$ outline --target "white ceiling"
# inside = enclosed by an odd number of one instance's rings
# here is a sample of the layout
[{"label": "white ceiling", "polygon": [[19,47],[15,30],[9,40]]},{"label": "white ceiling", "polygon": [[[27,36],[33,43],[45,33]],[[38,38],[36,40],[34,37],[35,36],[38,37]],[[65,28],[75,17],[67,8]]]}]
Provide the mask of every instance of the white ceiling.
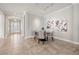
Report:
[{"label": "white ceiling", "polygon": [[14,15],[21,14],[21,15],[25,12],[23,11],[30,13],[41,15],[44,15],[55,11],[62,8],[72,5],[71,3],[0,3],[0,9],[7,15]]}]

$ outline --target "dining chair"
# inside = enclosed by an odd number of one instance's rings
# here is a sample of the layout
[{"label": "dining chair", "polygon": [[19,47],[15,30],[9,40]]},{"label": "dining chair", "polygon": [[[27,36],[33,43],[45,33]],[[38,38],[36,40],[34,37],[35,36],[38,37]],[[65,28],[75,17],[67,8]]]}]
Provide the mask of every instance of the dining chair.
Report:
[{"label": "dining chair", "polygon": [[47,41],[45,36],[44,32],[41,32],[41,30],[38,34],[38,43],[42,42],[43,44]]}]

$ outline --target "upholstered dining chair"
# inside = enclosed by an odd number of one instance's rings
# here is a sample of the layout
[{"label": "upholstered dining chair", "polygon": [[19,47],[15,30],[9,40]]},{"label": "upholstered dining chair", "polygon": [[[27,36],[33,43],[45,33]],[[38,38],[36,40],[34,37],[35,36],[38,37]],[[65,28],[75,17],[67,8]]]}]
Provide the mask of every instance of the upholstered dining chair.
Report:
[{"label": "upholstered dining chair", "polygon": [[47,32],[47,38],[48,40],[51,39],[53,40],[53,32],[49,32],[48,34]]},{"label": "upholstered dining chair", "polygon": [[38,43],[42,42],[43,44],[47,41],[45,35],[45,33],[41,31],[39,32],[38,33]]}]

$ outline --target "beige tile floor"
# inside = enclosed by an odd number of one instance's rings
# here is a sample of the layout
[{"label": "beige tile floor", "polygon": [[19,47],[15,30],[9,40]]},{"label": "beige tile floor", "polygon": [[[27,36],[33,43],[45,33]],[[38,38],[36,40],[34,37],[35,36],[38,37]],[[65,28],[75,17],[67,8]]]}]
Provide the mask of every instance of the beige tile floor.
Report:
[{"label": "beige tile floor", "polygon": [[21,55],[76,55],[77,54],[78,56],[79,52],[79,45],[77,45],[66,42],[60,40],[54,39],[54,41],[50,40],[43,45],[42,43],[38,44],[37,41],[32,38],[28,39],[24,39],[20,36],[22,35],[16,34],[14,35],[12,35],[7,38],[3,43],[4,43],[0,48],[0,54],[3,55],[3,54],[6,55],[15,55],[13,54],[18,55],[18,54]]}]

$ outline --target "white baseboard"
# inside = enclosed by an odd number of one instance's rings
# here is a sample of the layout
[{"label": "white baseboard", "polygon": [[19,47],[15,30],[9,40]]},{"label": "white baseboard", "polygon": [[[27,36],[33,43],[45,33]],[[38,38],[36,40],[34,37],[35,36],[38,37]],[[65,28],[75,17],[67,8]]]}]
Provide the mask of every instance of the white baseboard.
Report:
[{"label": "white baseboard", "polygon": [[[59,37],[53,37],[59,40],[65,41],[71,43],[79,45],[79,42],[71,41],[72,40],[63,39]],[[25,37],[25,39],[35,38],[33,37],[35,36],[27,36],[29,37]]]},{"label": "white baseboard", "polygon": [[61,40],[71,43],[79,45],[79,42],[71,41],[72,40],[63,39],[59,37],[53,37],[59,40]]}]

